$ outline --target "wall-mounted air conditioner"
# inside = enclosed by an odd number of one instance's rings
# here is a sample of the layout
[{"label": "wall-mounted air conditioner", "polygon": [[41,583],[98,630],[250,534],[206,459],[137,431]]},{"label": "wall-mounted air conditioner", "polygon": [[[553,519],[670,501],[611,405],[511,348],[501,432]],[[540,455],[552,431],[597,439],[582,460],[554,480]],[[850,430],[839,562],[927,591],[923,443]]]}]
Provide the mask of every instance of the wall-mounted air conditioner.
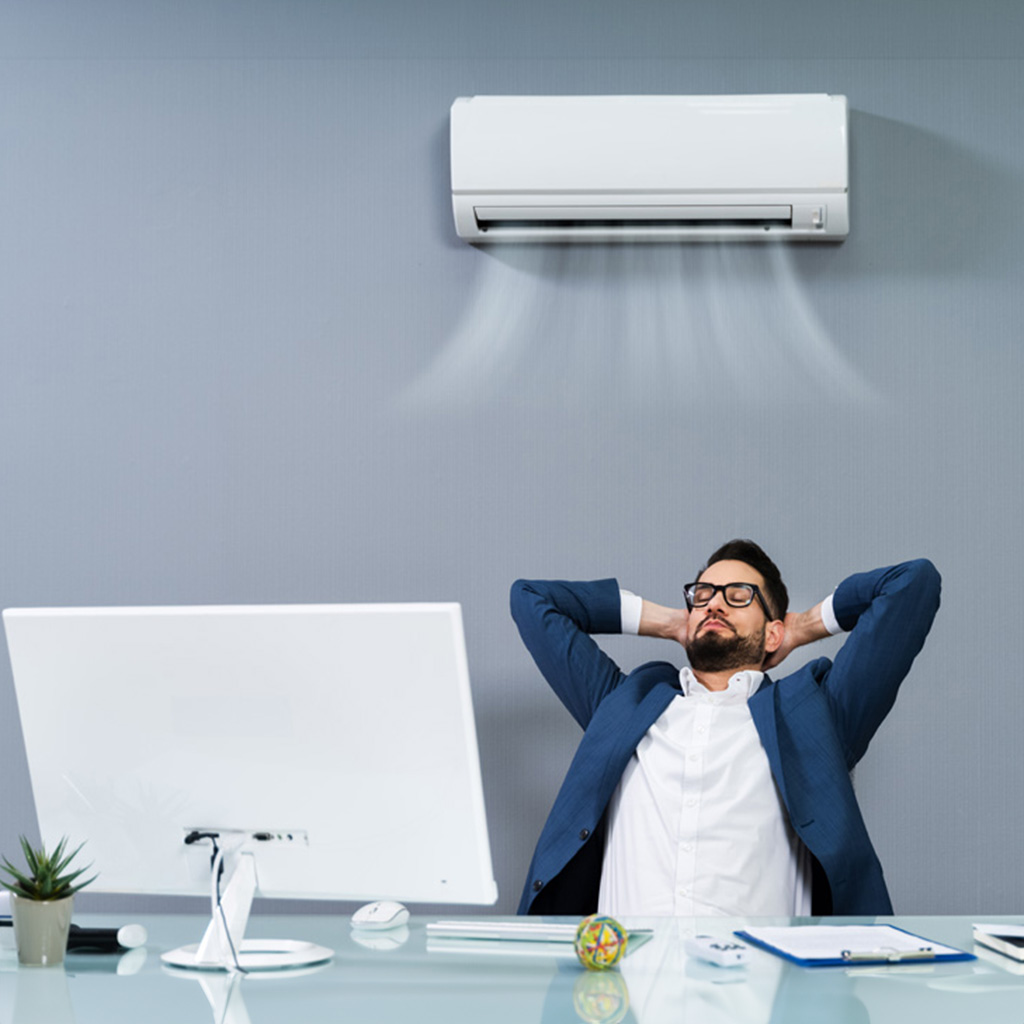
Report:
[{"label": "wall-mounted air conditioner", "polygon": [[845,96],[803,94],[730,96],[480,96],[456,99],[451,109],[451,178],[456,231],[463,238],[474,243],[521,242],[763,240],[842,240],[848,233],[848,116]]}]

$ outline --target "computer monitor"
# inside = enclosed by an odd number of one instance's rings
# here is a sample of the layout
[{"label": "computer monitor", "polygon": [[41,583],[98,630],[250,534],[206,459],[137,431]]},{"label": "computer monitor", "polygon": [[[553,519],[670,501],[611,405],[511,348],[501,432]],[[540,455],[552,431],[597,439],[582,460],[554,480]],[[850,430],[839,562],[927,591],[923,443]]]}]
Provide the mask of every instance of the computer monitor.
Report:
[{"label": "computer monitor", "polygon": [[[90,891],[214,896],[210,927],[201,947],[177,965],[275,967],[329,957],[330,950],[301,950],[297,942],[268,949],[247,944],[248,963],[241,962],[239,945],[253,896],[493,905],[497,897],[488,838],[460,606],[453,603],[416,604],[8,609],[3,614],[39,826],[44,841],[83,841],[99,877]],[[226,869],[211,873],[215,845]]]}]

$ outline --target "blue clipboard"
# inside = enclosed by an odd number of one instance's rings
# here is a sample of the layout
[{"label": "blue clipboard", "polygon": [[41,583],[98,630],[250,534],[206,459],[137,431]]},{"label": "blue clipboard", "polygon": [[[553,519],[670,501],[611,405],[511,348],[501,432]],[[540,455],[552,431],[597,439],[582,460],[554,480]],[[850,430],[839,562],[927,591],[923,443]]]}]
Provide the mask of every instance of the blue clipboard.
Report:
[{"label": "blue clipboard", "polygon": [[973,954],[936,942],[891,924],[857,925],[824,925],[753,928],[739,930],[734,933],[751,944],[799,965],[808,967],[950,962],[977,959]]}]

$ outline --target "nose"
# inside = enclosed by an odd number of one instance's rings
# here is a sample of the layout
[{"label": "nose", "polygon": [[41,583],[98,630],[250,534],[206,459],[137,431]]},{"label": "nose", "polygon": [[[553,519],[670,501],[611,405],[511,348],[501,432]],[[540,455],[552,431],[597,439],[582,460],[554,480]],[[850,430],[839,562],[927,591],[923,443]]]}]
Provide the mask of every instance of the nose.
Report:
[{"label": "nose", "polygon": [[706,612],[713,610],[717,612],[724,612],[727,616],[728,605],[725,600],[723,591],[719,590],[714,593],[712,597],[705,606]]}]

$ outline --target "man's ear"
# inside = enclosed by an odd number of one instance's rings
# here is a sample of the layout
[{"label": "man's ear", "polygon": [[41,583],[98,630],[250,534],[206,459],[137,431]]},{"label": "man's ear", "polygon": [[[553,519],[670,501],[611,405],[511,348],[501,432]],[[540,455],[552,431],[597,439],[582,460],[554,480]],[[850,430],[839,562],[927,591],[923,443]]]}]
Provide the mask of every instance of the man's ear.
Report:
[{"label": "man's ear", "polygon": [[772,620],[767,623],[765,629],[765,650],[766,654],[772,654],[780,648],[783,642],[785,635],[785,626],[783,620]]}]

